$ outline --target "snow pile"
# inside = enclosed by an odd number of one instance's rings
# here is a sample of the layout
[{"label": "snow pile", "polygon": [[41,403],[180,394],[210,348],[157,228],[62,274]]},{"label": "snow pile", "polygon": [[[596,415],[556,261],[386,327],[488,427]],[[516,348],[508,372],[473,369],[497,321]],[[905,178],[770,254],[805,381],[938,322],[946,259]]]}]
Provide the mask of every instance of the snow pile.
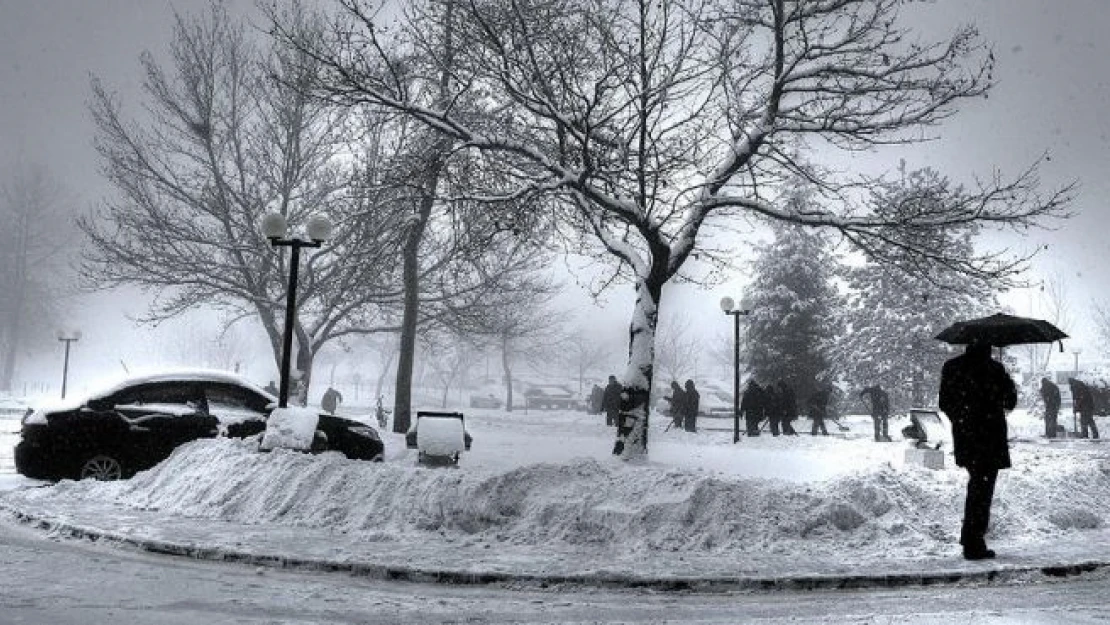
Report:
[{"label": "snow pile", "polygon": [[[761,557],[837,559],[850,552],[855,560],[949,555],[956,549],[966,478],[947,456],[945,470],[934,471],[898,464],[906,444],[875,444],[863,435],[855,437],[759,437],[732,446],[728,433],[653,432],[653,443],[673,465],[654,460],[634,465],[595,451],[611,445],[611,430],[571,414],[532,420],[514,416],[481,421],[490,431],[475,431],[475,453],[466,455],[461,469],[423,468],[396,434],[386,440],[391,455],[385,464],[351,461],[336,453],[311,455],[279,449],[267,454],[256,453],[257,440],[205,440],[182,446],[164,463],[125,482],[68,482],[9,495],[39,502],[83,500],[112,503],[121,507],[246,524],[317,528],[374,541],[448,540],[466,546],[512,545],[640,556],[726,556],[745,563]],[[990,540],[1033,544],[1105,528],[1110,516],[1110,447],[1077,441],[1062,444],[1014,443],[1014,469],[1002,473],[997,489]],[[544,445],[524,445],[536,423],[551,427],[567,427],[566,437],[549,436]],[[824,479],[790,479],[792,465],[835,466]],[[783,477],[749,477],[751,467],[768,464]],[[484,445],[505,451],[495,459],[478,453]],[[587,431],[594,431],[595,448],[582,444]],[[532,452],[546,449],[547,460]],[[710,466],[705,458],[725,459]]]},{"label": "snow pile", "polygon": [[315,408],[291,407],[285,408],[275,408],[267,420],[267,426],[262,438],[260,447],[264,452],[280,448],[298,450],[307,450],[311,449],[317,427],[319,416]]}]

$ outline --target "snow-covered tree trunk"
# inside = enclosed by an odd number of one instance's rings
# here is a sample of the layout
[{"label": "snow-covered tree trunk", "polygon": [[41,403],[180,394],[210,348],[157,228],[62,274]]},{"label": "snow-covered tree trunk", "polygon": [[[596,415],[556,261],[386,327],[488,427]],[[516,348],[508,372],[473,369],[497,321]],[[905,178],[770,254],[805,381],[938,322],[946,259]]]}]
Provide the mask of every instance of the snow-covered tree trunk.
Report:
[{"label": "snow-covered tree trunk", "polygon": [[647,450],[651,387],[653,377],[655,342],[660,296],[665,279],[654,275],[638,281],[636,285],[636,300],[630,328],[629,361],[622,380],[623,389],[619,425],[614,454],[626,459],[645,457]]}]

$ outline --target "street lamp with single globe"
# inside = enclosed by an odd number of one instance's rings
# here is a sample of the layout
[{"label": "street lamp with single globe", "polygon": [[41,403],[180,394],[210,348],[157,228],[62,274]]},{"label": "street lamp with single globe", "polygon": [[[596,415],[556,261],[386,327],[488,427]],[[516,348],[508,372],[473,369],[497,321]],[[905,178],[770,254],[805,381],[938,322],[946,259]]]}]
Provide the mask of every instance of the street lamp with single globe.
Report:
[{"label": "street lamp with single globe", "polygon": [[68,363],[71,343],[78,341],[81,337],[81,331],[75,331],[67,332],[65,331],[57,331],[57,340],[65,343],[63,371],[63,375],[61,389],[61,398],[64,399],[66,395],[68,372]]},{"label": "street lamp with single globe", "polygon": [[263,218],[261,228],[263,234],[274,247],[291,247],[290,270],[287,293],[279,392],[279,407],[284,408],[288,406],[290,360],[291,356],[293,327],[295,316],[296,289],[298,279],[300,252],[301,247],[319,248],[331,236],[333,229],[331,222],[325,217],[319,215],[311,217],[304,228],[308,238],[288,237],[288,222],[282,214],[270,213]]},{"label": "street lamp with single globe", "polygon": [[734,322],[734,437],[734,444],[740,441],[740,412],[739,407],[740,385],[739,360],[739,351],[740,317],[749,315],[752,311],[752,305],[749,298],[743,297],[738,307],[732,297],[725,296],[720,301],[721,310],[727,315],[733,316]]}]

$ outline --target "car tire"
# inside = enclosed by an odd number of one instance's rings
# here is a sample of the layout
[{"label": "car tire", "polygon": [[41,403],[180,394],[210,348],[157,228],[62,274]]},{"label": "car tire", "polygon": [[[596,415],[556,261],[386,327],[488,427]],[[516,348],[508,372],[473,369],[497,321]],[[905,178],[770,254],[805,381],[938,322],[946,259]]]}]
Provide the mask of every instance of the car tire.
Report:
[{"label": "car tire", "polygon": [[116,454],[94,454],[81,463],[78,472],[78,479],[94,479],[102,481],[111,481],[123,479],[125,472],[124,465]]}]

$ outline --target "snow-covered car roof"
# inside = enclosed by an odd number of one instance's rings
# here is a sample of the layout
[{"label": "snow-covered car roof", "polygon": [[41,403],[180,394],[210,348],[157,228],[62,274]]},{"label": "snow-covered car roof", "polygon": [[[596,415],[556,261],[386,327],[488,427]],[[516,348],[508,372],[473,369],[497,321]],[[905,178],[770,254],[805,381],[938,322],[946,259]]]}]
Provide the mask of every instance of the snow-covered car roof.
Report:
[{"label": "snow-covered car roof", "polygon": [[220,382],[234,384],[247,388],[277,403],[278,398],[244,377],[234,373],[218,370],[181,368],[161,370],[142,374],[132,375],[81,396],[72,396],[65,399],[54,399],[37,406],[35,412],[26,419],[25,423],[45,423],[45,415],[55,413],[76,410],[91,400],[107,397],[124,389],[147,383],[170,382]]},{"label": "snow-covered car roof", "polygon": [[131,376],[104,389],[89,394],[87,399],[96,399],[106,397],[124,389],[143,384],[163,382],[218,382],[234,384],[245,387],[267,397],[277,401],[276,397],[259,386],[246,378],[234,373],[220,370],[196,369],[172,369]]}]

